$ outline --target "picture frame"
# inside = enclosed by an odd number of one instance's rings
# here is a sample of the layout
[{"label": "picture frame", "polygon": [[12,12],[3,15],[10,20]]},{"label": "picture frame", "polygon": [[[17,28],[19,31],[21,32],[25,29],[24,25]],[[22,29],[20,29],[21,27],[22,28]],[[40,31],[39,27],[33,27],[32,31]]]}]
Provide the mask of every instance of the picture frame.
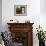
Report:
[{"label": "picture frame", "polygon": [[14,16],[26,16],[27,14],[27,5],[14,5]]}]

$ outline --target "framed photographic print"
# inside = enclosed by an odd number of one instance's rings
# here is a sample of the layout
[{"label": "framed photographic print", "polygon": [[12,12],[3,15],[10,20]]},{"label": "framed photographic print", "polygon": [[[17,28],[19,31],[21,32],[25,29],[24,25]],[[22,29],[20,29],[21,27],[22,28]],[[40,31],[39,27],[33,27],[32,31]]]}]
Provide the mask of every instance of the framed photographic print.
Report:
[{"label": "framed photographic print", "polygon": [[26,16],[27,14],[27,5],[14,5],[14,15],[17,16]]}]

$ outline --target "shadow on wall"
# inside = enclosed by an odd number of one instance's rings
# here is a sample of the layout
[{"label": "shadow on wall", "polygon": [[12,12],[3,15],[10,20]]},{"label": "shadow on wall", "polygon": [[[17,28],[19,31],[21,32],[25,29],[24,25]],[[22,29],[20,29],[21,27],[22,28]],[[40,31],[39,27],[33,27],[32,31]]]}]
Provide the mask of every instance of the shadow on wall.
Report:
[{"label": "shadow on wall", "polygon": [[2,31],[2,0],[0,0],[0,31]]}]

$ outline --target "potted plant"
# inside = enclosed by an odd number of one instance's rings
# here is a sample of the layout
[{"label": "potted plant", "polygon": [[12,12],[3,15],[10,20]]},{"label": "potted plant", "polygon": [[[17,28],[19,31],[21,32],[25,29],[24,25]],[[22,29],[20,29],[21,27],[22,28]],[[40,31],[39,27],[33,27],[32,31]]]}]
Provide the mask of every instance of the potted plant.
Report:
[{"label": "potted plant", "polygon": [[41,28],[39,24],[39,28],[35,28],[37,29],[37,33],[36,36],[38,36],[39,44],[39,46],[45,46],[45,37],[42,27]]}]

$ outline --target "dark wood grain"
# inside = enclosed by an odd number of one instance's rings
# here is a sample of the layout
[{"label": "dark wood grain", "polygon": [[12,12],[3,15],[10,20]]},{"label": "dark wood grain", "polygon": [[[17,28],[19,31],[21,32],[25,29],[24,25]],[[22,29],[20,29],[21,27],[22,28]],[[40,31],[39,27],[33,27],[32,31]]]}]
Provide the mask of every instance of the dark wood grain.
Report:
[{"label": "dark wood grain", "polygon": [[14,33],[19,32],[28,32],[28,46],[33,46],[33,30],[31,29],[33,29],[32,25],[34,24],[32,23],[6,23],[9,25],[8,29],[9,27],[9,32],[10,30],[13,34],[14,31]]}]

